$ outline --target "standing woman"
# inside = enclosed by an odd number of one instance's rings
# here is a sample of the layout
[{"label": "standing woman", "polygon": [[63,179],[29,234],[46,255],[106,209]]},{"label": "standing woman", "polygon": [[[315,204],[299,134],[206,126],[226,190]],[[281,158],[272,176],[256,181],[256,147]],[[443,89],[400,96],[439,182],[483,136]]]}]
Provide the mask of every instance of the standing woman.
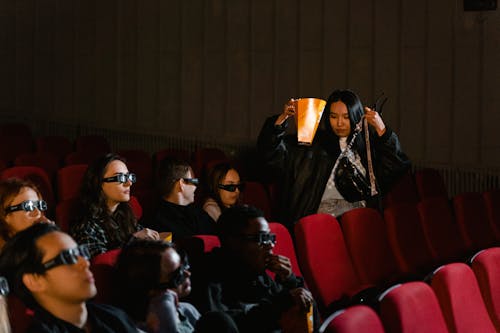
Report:
[{"label": "standing woman", "polygon": [[50,222],[43,214],[47,209],[47,203],[42,199],[42,195],[36,186],[31,182],[27,180],[23,180],[16,178],[10,178],[0,182],[0,250],[8,240],[10,240],[17,232],[21,231],[38,222]]},{"label": "standing woman", "polygon": [[[283,176],[281,219],[291,230],[295,222],[302,217],[317,213],[329,213],[337,217],[351,209],[368,205],[377,206],[377,198],[368,198],[354,202],[346,200],[335,185],[335,163],[353,137],[356,126],[364,116],[369,124],[371,157],[379,195],[386,193],[390,187],[410,166],[410,162],[401,149],[398,137],[383,121],[379,113],[368,107],[363,107],[360,98],[351,90],[335,90],[329,97],[323,111],[317,133],[311,146],[298,146],[296,135],[285,135],[288,119],[295,114],[294,102],[289,100],[281,114],[268,118],[263,127],[258,139],[258,148],[267,164],[277,169]],[[349,155],[349,160],[368,179],[367,148],[365,144],[365,134],[362,130],[354,140],[352,147],[353,153]]]},{"label": "standing woman", "polygon": [[129,172],[124,159],[118,155],[110,153],[99,158],[90,164],[83,178],[79,201],[81,207],[75,223],[70,227],[70,234],[79,245],[87,244],[91,257],[123,246],[131,237],[153,239],[159,239],[159,235],[156,231],[142,227],[137,221],[129,204],[131,187],[136,180],[136,175]]},{"label": "standing woman", "polygon": [[224,209],[235,206],[239,202],[239,198],[245,184],[241,183],[239,173],[229,162],[224,162],[216,165],[209,171],[207,179],[207,188],[208,196],[204,202],[203,208],[210,216],[216,222]]}]

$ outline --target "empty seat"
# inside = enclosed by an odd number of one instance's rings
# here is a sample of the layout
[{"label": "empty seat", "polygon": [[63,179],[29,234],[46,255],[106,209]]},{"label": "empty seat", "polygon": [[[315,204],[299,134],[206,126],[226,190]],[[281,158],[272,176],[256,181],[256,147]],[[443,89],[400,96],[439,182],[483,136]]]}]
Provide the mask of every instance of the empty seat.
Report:
[{"label": "empty seat", "polygon": [[426,168],[415,172],[415,181],[419,197],[422,199],[433,197],[441,197],[448,198],[448,195],[444,179],[440,173],[435,169],[430,168]]},{"label": "empty seat", "polygon": [[471,266],[474,272],[489,315],[498,332],[500,332],[500,248],[494,247],[482,251],[475,255],[471,262]]},{"label": "empty seat", "polygon": [[343,307],[350,303],[351,298],[367,286],[362,285],[355,272],[345,244],[342,232],[336,218],[328,214],[314,214],[300,219],[295,225],[295,234],[298,258],[302,273],[309,288],[318,304],[320,310],[323,314],[331,313],[331,309]]},{"label": "empty seat", "polygon": [[36,166],[41,168],[45,170],[51,181],[53,183],[55,182],[57,171],[59,168],[60,164],[57,158],[53,155],[45,153],[40,153],[24,153],[20,154],[15,158],[14,163],[15,166]]},{"label": "empty seat", "polygon": [[258,208],[263,211],[266,218],[268,219],[272,219],[271,212],[271,207],[270,198],[265,186],[258,182],[254,182],[250,181],[245,183],[245,188],[241,194],[240,201],[244,204],[251,205]]},{"label": "empty seat", "polygon": [[500,239],[500,190],[489,190],[491,191],[486,191],[482,193],[486,209],[487,214],[490,224],[495,231],[496,240],[499,241]]},{"label": "empty seat", "polygon": [[293,273],[297,276],[302,276],[298,262],[294,245],[290,234],[287,228],[283,225],[279,223],[275,222],[270,222],[269,227],[271,232],[276,234],[276,243],[273,250],[274,253],[285,256],[290,259],[291,264]]},{"label": "empty seat", "polygon": [[384,196],[384,207],[390,206],[394,204],[405,203],[417,203],[419,200],[417,190],[414,179],[414,177],[410,171],[408,171],[393,186],[389,192]]},{"label": "empty seat", "polygon": [[114,267],[120,253],[121,253],[121,249],[114,249],[98,255],[91,260],[91,264],[90,268],[94,276],[97,293],[93,300],[98,303],[110,304],[112,300],[112,291],[113,275]]},{"label": "empty seat", "polygon": [[436,260],[433,256],[423,230],[417,209],[416,204],[398,204],[384,209],[384,216],[388,238],[393,252],[396,258],[400,269],[403,273],[421,276],[426,274],[431,271],[434,266]]},{"label": "empty seat", "polygon": [[61,228],[61,230],[68,233],[71,225],[77,217],[79,206],[78,198],[74,197],[69,199],[58,202],[56,206],[55,219],[56,224]]},{"label": "empty seat", "polygon": [[495,244],[496,239],[494,231],[489,222],[486,210],[486,206],[480,193],[472,192],[468,193],[463,193],[458,195],[453,198],[453,203],[456,220],[463,238],[467,247],[471,251],[476,251],[487,248]]},{"label": "empty seat", "polygon": [[336,311],[325,320],[320,327],[319,332],[336,333],[353,333],[358,332],[381,333],[385,332],[384,328],[380,319],[376,312],[371,308],[365,305],[355,305],[350,307]]},{"label": "empty seat", "polygon": [[64,161],[65,156],[69,154],[73,149],[71,141],[67,137],[61,136],[42,136],[35,139],[36,147],[36,152],[40,153],[49,154],[55,156],[60,164]]},{"label": "empty seat", "polygon": [[343,235],[355,269],[362,283],[378,285],[384,285],[396,280],[401,275],[395,257],[391,249],[386,233],[385,224],[383,218],[377,210],[370,208],[359,208],[347,212],[342,215],[341,222]]},{"label": "empty seat", "polygon": [[61,201],[67,200],[76,197],[79,193],[83,177],[88,167],[86,164],[78,164],[76,165],[70,165],[59,169],[57,175],[57,188],[58,200]]},{"label": "empty seat", "polygon": [[471,268],[463,263],[451,263],[443,266],[436,270],[431,281],[431,285],[437,297],[447,325],[450,332],[459,333],[468,333],[472,332],[491,333],[496,332],[494,325],[490,319],[480,292],[477,281]]},{"label": "empty seat", "polygon": [[420,218],[424,229],[425,235],[429,242],[433,254],[441,263],[455,261],[467,256],[467,248],[464,241],[461,236],[458,226],[454,218],[452,210],[448,199],[441,197],[435,197],[423,200],[417,206]]},{"label": "empty seat", "polygon": [[447,333],[448,330],[436,296],[430,286],[423,282],[416,281],[406,283],[392,287],[382,294],[380,298],[380,316],[386,332],[391,333],[425,333],[429,332],[436,333]]}]

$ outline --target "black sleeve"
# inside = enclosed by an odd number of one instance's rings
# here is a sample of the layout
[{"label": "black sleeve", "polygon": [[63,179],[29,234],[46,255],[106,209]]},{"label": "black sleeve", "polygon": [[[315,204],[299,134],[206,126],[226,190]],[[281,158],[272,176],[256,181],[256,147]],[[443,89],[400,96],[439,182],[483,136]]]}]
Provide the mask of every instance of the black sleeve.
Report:
[{"label": "black sleeve", "polygon": [[257,144],[257,150],[264,160],[265,163],[279,169],[283,169],[288,149],[285,140],[285,132],[287,125],[287,120],[282,125],[278,126],[274,125],[278,115],[267,118],[258,137]]}]

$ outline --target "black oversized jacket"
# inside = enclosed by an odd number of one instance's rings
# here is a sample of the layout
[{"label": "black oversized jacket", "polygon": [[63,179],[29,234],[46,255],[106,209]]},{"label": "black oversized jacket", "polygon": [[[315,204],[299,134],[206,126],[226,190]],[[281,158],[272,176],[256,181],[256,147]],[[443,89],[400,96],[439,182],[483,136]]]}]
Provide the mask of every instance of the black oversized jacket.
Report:
[{"label": "black oversized jacket", "polygon": [[[266,120],[258,138],[257,147],[260,155],[268,165],[279,170],[282,176],[281,183],[281,195],[282,199],[279,220],[291,230],[295,222],[302,217],[316,213],[322,198],[328,179],[331,174],[334,165],[341,151],[337,137],[331,131],[319,129],[311,146],[302,146],[297,144],[296,136],[285,135],[286,126],[275,126],[274,124],[278,116],[272,116]],[[401,175],[410,168],[410,163],[407,157],[402,151],[398,137],[390,128],[386,127],[386,132],[380,138],[376,135],[370,135],[373,165],[379,192],[386,193],[392,184],[399,179]],[[358,151],[365,169],[368,170],[365,151]]]}]

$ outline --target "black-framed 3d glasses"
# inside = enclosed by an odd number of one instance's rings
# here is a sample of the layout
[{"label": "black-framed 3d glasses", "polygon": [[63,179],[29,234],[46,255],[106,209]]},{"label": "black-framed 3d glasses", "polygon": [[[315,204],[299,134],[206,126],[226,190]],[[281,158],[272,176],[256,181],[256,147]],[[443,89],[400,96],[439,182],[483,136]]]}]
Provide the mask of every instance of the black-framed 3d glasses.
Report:
[{"label": "black-framed 3d glasses", "polygon": [[200,182],[199,178],[182,178],[184,182],[197,186],[198,186]]},{"label": "black-framed 3d glasses", "polygon": [[272,245],[276,244],[276,234],[272,233],[262,232],[261,233],[254,235],[241,235],[241,238],[247,241],[254,242],[258,244],[260,246],[269,245],[273,244]]},{"label": "black-framed 3d glasses", "polygon": [[189,271],[190,267],[189,263],[186,258],[185,258],[181,265],[170,275],[172,276],[169,281],[160,283],[158,287],[160,288],[158,289],[163,289],[167,288],[170,289],[174,289],[183,284],[186,280],[188,276],[187,271]]},{"label": "black-framed 3d glasses", "polygon": [[9,213],[22,210],[29,212],[31,212],[35,210],[35,209],[39,209],[41,211],[46,211],[48,207],[46,201],[42,200],[26,200],[17,205],[10,206],[5,208],[6,213]]},{"label": "black-framed 3d glasses", "polygon": [[223,190],[231,192],[235,192],[237,188],[241,193],[244,189],[246,184],[242,183],[238,183],[240,184],[218,184],[218,188]]},{"label": "black-framed 3d glasses", "polygon": [[129,181],[132,183],[134,183],[137,181],[136,174],[132,173],[119,173],[114,176],[105,178],[102,179],[103,182],[112,182],[125,183]]},{"label": "black-framed 3d glasses", "polygon": [[5,277],[1,277],[0,275],[0,296],[5,296],[9,294],[9,287],[7,279]]},{"label": "black-framed 3d glasses", "polygon": [[90,253],[86,245],[79,245],[78,247],[61,251],[56,257],[42,264],[45,271],[61,265],[72,265],[77,263],[80,256],[86,259],[90,259]]}]

